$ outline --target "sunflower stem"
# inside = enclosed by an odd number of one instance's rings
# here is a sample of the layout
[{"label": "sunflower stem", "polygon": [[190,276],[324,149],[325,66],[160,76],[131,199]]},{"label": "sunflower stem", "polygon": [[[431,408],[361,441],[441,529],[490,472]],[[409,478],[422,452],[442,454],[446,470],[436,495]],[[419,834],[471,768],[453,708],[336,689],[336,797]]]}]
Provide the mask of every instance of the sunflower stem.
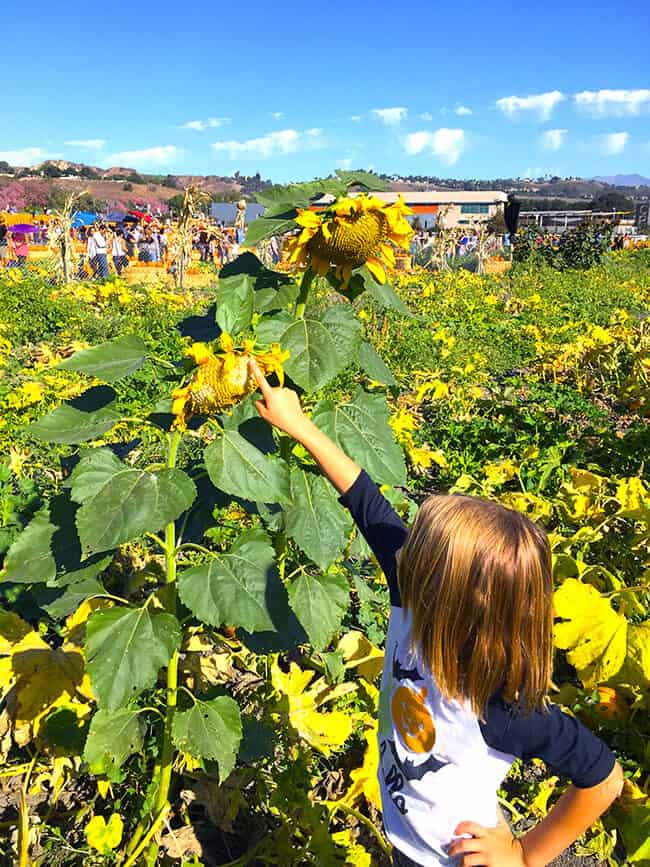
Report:
[{"label": "sunflower stem", "polygon": [[306,302],[315,274],[309,267],[303,275],[297,300],[294,315],[294,320],[304,318]]}]

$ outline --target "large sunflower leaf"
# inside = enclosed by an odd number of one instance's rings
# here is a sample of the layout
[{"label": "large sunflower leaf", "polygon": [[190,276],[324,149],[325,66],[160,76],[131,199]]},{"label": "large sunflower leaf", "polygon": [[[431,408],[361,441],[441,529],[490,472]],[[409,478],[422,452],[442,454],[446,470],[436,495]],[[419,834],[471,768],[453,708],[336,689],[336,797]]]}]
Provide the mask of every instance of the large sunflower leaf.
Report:
[{"label": "large sunflower leaf", "polygon": [[156,682],[160,668],[168,664],[173,652],[181,646],[181,628],[176,618],[168,613],[151,613],[147,607],[137,608],[114,608],[96,611],[89,617],[86,628],[85,651],[92,688],[100,706],[110,711],[120,708],[143,690],[152,687]]},{"label": "large sunflower leaf", "polygon": [[342,552],[346,544],[351,524],[346,512],[342,509],[331,485],[322,477],[309,474],[299,468],[292,468],[290,481],[292,505],[284,509],[287,533],[294,539],[299,546],[321,569],[325,570]]},{"label": "large sunflower leaf", "polygon": [[250,632],[276,630],[274,617],[279,601],[286,609],[286,592],[275,568],[275,553],[267,534],[258,528],[245,531],[238,537],[228,553],[218,555],[207,562],[181,572],[178,579],[179,596],[184,604],[202,621],[216,627],[225,623],[241,627]]},{"label": "large sunflower leaf", "polygon": [[596,588],[573,578],[567,578],[553,596],[555,615],[561,622],[556,622],[554,629],[555,644],[559,648],[567,651],[567,659],[575,668],[584,687],[591,688],[612,678],[622,667],[627,651],[628,624],[625,618],[613,609],[609,600],[601,595]]},{"label": "large sunflower leaf", "polygon": [[132,754],[140,751],[143,743],[143,729],[138,711],[129,707],[111,711],[99,709],[92,718],[84,750],[84,760],[90,765],[92,773],[107,773],[122,766],[127,758]]},{"label": "large sunflower leaf", "polygon": [[339,628],[349,604],[349,586],[345,576],[338,574],[311,575],[303,573],[289,587],[289,603],[316,650],[324,648]]},{"label": "large sunflower leaf", "polygon": [[339,303],[328,307],[320,320],[330,333],[336,347],[339,370],[343,369],[357,360],[362,340],[362,323],[355,315],[349,304],[345,303]]},{"label": "large sunflower leaf", "polygon": [[175,519],[192,505],[196,495],[195,483],[182,471],[177,469],[168,469],[152,472],[130,468],[122,464],[122,469],[110,475],[105,483],[88,496],[89,490],[95,484],[96,476],[89,483],[89,473],[82,476],[85,486],[81,495],[79,477],[72,490],[85,498],[77,514],[76,523],[84,554],[108,550],[148,532],[154,532]]},{"label": "large sunflower leaf", "polygon": [[110,383],[114,382],[134,372],[142,366],[146,357],[146,347],[143,341],[139,336],[130,334],[122,336],[97,346],[82,350],[61,362],[58,367],[64,369],[78,371]]},{"label": "large sunflower leaf", "polygon": [[366,341],[362,341],[359,351],[359,363],[361,367],[370,378],[387,386],[392,387],[398,385],[391,371],[372,345]]},{"label": "large sunflower leaf", "polygon": [[337,346],[327,327],[316,319],[298,319],[284,331],[280,341],[283,348],[291,353],[289,360],[284,365],[286,373],[295,383],[308,392],[316,391],[328,383],[340,370],[338,359]]},{"label": "large sunflower leaf", "polygon": [[216,322],[222,330],[234,335],[239,334],[247,329],[250,325],[253,313],[254,295],[252,278],[247,274],[243,273],[219,279],[216,292]]},{"label": "large sunflower leaf", "polygon": [[261,241],[276,235],[280,236],[290,231],[296,227],[293,217],[297,216],[297,211],[293,216],[276,219],[261,217],[249,224],[246,234],[244,242],[246,246],[253,247]]},{"label": "large sunflower leaf", "polygon": [[337,443],[348,454],[363,467],[378,484],[402,485],[406,480],[406,470],[402,450],[396,442],[388,424],[389,410],[385,397],[375,394],[370,394],[359,388],[350,404],[337,405],[330,401],[324,401],[318,404],[313,413],[313,421]]},{"label": "large sunflower leaf", "polygon": [[45,583],[52,580],[56,574],[56,563],[51,550],[52,539],[57,527],[50,521],[48,508],[43,508],[34,517],[23,531],[18,536],[10,547],[5,559],[4,569],[0,574],[0,583],[6,582],[25,583]]},{"label": "large sunflower leaf", "polygon": [[108,386],[95,386],[77,397],[59,407],[27,427],[27,432],[38,440],[64,444],[75,444],[96,439],[113,427],[121,417],[112,407],[116,397],[115,391]]},{"label": "large sunflower leaf", "polygon": [[365,265],[354,273],[350,283],[350,287],[354,296],[362,291],[367,291],[381,307],[392,309],[404,315],[409,316],[414,315],[399,297],[395,291],[387,282],[382,284],[378,283],[371,274]]},{"label": "large sunflower leaf", "polygon": [[215,486],[226,493],[256,502],[274,503],[290,501],[288,465],[278,457],[264,454],[252,445],[238,431],[226,430],[205,449],[204,457],[206,466],[210,479]]},{"label": "large sunflower leaf", "polygon": [[196,699],[194,705],[186,711],[177,711],[174,717],[172,733],[173,741],[177,748],[195,757],[217,760],[219,769],[219,779],[222,783],[233,770],[242,736],[242,723],[238,705],[231,697],[221,696],[207,701]]}]

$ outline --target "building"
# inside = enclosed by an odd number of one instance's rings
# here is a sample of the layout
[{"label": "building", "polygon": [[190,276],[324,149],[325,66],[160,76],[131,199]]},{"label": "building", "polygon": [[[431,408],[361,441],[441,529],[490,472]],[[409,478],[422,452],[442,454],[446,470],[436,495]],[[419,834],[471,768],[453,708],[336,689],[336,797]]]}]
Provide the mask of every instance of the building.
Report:
[{"label": "building", "polygon": [[[405,202],[414,212],[414,216],[409,218],[412,223],[416,218],[423,229],[433,229],[442,215],[444,215],[444,224],[446,228],[469,226],[486,221],[502,210],[509,199],[504,191],[460,191],[456,190],[442,191],[435,191],[374,192],[370,194],[387,203],[394,203],[401,194]],[[316,202],[316,206],[325,206],[332,201],[332,196],[325,196]]]},{"label": "building", "polygon": [[395,192],[378,192],[373,194],[384,202],[394,203],[401,194],[406,204],[414,211],[413,221],[416,217],[423,228],[434,228],[442,213],[446,228],[470,225],[486,221],[497,214],[507,202],[507,193],[500,191],[455,191]]}]

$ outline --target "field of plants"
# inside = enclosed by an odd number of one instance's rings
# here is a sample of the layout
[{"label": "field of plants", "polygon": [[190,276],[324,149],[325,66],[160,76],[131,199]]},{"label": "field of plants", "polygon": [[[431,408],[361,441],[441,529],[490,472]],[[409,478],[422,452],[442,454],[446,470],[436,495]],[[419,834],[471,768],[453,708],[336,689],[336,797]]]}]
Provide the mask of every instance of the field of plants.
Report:
[{"label": "field of plants", "polygon": [[[368,471],[407,520],[427,493],[455,490],[496,499],[531,516],[549,530],[554,556],[557,657],[552,698],[576,714],[614,748],[627,776],[623,797],[576,848],[587,864],[650,865],[650,501],[645,462],[650,442],[650,250],[611,253],[596,267],[574,271],[527,259],[500,276],[418,270],[382,281],[393,254],[371,234],[378,225],[396,247],[406,238],[402,213],[344,201],[323,217],[304,210],[313,189],[290,187],[264,191],[267,214],[250,228],[247,245],[297,226],[290,273],[270,272],[250,251],[199,287],[132,286],[118,279],[54,286],[38,274],[0,272],[0,598],[0,863],[64,867],[87,865],[389,865],[390,848],[382,834],[376,773],[378,685],[389,605],[387,587],[375,561],[304,449],[257,417],[247,359],[297,390],[313,419]],[[504,810],[518,829],[546,814],[567,783],[536,764],[516,765],[499,795]]]}]

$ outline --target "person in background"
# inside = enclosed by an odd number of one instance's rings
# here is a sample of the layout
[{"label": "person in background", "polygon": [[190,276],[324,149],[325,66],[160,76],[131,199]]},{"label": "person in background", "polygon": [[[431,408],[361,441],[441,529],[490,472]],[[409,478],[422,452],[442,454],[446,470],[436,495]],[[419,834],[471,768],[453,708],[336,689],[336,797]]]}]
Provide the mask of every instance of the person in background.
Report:
[{"label": "person in background", "polygon": [[105,227],[101,224],[97,224],[92,234],[92,238],[94,242],[95,248],[96,276],[100,279],[106,279],[109,275],[107,252],[107,241]]},{"label": "person in background", "polygon": [[29,253],[29,247],[26,236],[23,234],[19,233],[14,236],[13,243],[14,252],[19,266],[23,266],[26,264]]},{"label": "person in background", "polygon": [[9,234],[7,226],[3,217],[0,217],[0,266],[5,265],[9,257]]},{"label": "person in background", "polygon": [[112,254],[113,263],[118,276],[120,276],[122,272],[128,265],[128,259],[126,253],[126,245],[124,239],[124,234],[121,229],[117,229],[113,237],[111,250]]},{"label": "person in background", "polygon": [[160,255],[160,261],[166,265],[168,258],[168,239],[166,230],[165,226],[161,226],[158,235],[158,239]]}]

